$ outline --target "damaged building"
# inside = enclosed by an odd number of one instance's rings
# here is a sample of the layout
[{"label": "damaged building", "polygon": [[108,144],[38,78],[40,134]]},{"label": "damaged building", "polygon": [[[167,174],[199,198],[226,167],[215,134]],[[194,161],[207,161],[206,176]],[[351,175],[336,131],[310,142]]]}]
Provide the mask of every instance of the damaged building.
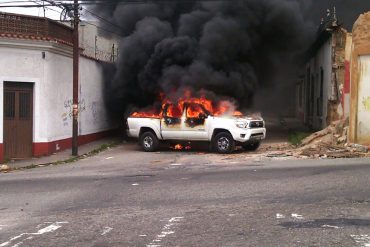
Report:
[{"label": "damaged building", "polygon": [[311,46],[306,55],[304,70],[297,84],[296,92],[297,98],[297,117],[306,125],[315,130],[320,130],[326,127],[334,121],[345,118],[349,116],[350,66],[350,56],[352,36],[339,23],[334,9],[332,13],[328,12],[327,17],[323,19],[319,28],[316,40]]},{"label": "damaged building", "polygon": [[[0,132],[0,161],[12,159],[43,156],[71,147],[72,125],[72,76],[73,72],[72,59],[72,38],[73,30],[68,26],[52,20],[44,18],[0,12]],[[81,27],[80,61],[79,88],[79,143],[83,144],[105,136],[115,127],[110,120],[104,101],[104,80],[102,74],[103,63],[114,61],[115,57],[114,47],[118,46],[112,41],[102,39],[88,33],[88,26]],[[100,42],[100,50],[93,46]],[[102,51],[103,46],[106,50]]]}]

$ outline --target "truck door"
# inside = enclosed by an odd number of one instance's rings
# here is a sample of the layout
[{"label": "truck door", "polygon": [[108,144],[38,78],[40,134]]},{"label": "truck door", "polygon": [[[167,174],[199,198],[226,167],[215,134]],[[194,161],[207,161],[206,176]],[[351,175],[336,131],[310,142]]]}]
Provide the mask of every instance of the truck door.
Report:
[{"label": "truck door", "polygon": [[193,103],[186,105],[185,114],[185,121],[183,127],[183,131],[185,140],[192,140],[201,141],[208,140],[207,128],[208,122],[208,118],[210,114],[206,111],[202,105],[194,103]]},{"label": "truck door", "polygon": [[183,115],[183,109],[181,105],[177,104],[166,104],[163,110],[163,115],[161,119],[161,133],[164,140],[183,140],[184,138],[183,132],[182,129],[182,123],[184,118]]}]

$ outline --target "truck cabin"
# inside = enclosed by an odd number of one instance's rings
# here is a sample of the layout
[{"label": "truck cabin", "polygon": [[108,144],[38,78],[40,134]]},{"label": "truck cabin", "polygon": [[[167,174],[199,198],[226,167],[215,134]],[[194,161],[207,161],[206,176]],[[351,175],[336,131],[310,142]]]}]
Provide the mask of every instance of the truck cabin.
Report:
[{"label": "truck cabin", "polygon": [[166,104],[163,109],[163,115],[164,121],[166,125],[171,126],[181,124],[181,119],[185,112],[185,123],[187,127],[193,127],[201,125],[204,125],[205,121],[211,114],[209,111],[207,111],[203,105],[196,103],[184,103],[183,105],[179,104]]}]

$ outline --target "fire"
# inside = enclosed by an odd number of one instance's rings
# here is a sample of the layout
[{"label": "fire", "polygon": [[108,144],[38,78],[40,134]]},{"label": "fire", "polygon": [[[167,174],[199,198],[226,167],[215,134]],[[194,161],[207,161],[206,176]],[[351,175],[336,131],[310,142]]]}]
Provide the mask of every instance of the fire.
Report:
[{"label": "fire", "polygon": [[184,147],[180,144],[176,144],[174,147],[175,150],[182,150],[183,148]]},{"label": "fire", "polygon": [[173,147],[174,150],[191,150],[191,148],[190,143],[185,146],[181,145],[182,144],[177,144],[174,146]]},{"label": "fire", "polygon": [[146,111],[134,112],[130,117],[143,118],[161,118],[163,108],[168,104],[170,104],[167,109],[167,117],[176,118],[181,118],[184,109],[186,104],[188,104],[186,115],[190,118],[199,118],[202,112],[204,112],[201,106],[209,113],[214,116],[228,115],[233,116],[243,116],[242,112],[236,110],[235,106],[232,102],[228,101],[213,102],[204,96],[198,97],[191,97],[191,93],[188,89],[184,94],[184,97],[179,99],[175,102],[168,99],[161,93],[162,108],[160,111],[153,109]]},{"label": "fire", "polygon": [[157,114],[153,112],[149,111],[147,112],[135,112],[131,114],[131,117],[138,118],[161,118],[161,114],[159,113]]}]

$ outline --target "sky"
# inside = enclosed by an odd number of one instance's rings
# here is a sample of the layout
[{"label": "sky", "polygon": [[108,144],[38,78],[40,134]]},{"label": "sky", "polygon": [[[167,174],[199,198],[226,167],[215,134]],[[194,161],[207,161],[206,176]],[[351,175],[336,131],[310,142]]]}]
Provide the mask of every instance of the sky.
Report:
[{"label": "sky", "polygon": [[[343,23],[345,27],[350,30],[357,17],[362,13],[370,10],[370,0],[314,0],[316,1],[308,0],[301,0],[304,1],[311,2],[310,7],[307,11],[307,18],[314,22],[315,24],[319,24],[321,17],[325,16],[325,12],[327,8],[337,7],[338,16],[342,25]],[[42,17],[44,16],[44,10],[41,5],[40,7],[30,8],[0,8],[0,11],[7,12],[31,15]],[[41,1],[39,0],[35,3],[30,0],[0,0],[0,5],[13,5],[17,4],[26,5],[35,5],[40,4]],[[45,7],[45,16],[52,19],[59,20],[60,16],[61,9],[57,7]],[[85,16],[85,19],[96,19],[90,16]]]},{"label": "sky", "polygon": [[[0,8],[0,11],[4,12],[17,13],[21,14],[38,16],[43,17],[44,15],[44,11],[42,7],[40,5],[40,8]],[[56,19],[58,20],[60,19],[60,15],[61,9],[56,7],[47,7],[45,10],[45,16],[52,19]],[[23,5],[37,5],[37,3],[32,3],[31,1],[19,0],[0,0],[0,5],[18,5],[16,4]]]}]

